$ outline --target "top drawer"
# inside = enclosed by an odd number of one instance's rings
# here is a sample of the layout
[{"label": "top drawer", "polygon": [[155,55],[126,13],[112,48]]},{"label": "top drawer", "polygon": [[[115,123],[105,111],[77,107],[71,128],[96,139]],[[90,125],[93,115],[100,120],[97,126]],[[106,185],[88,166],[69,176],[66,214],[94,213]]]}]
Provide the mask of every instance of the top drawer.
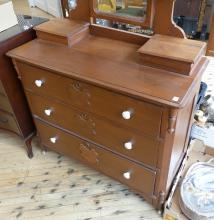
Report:
[{"label": "top drawer", "polygon": [[160,128],[162,112],[162,108],[158,106],[141,101],[95,86],[85,83],[79,82],[70,78],[60,76],[54,73],[41,69],[22,63],[18,63],[18,67],[24,87],[27,90],[39,94],[56,98],[66,103],[107,118],[110,120],[118,122],[147,134],[158,137]]}]

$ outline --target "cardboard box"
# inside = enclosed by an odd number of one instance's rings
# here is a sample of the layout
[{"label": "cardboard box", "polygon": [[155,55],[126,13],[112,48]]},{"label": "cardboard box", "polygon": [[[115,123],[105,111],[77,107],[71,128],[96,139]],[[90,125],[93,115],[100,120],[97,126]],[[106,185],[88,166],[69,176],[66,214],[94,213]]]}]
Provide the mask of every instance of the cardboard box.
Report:
[{"label": "cardboard box", "polygon": [[18,24],[18,21],[14,11],[12,2],[10,1],[2,4],[0,2],[0,32],[1,32],[8,29],[9,28]]},{"label": "cardboard box", "polygon": [[175,181],[172,189],[168,199],[167,200],[165,204],[163,218],[165,220],[188,220],[188,219],[182,212],[180,208],[179,202],[180,190],[180,186],[182,179],[185,175],[187,171],[192,164],[200,161],[201,162],[205,162],[214,157],[210,155],[205,153],[206,149],[206,147],[203,142],[204,141],[196,140],[192,140],[189,149],[179,172],[177,176],[177,183],[175,179]]},{"label": "cardboard box", "polygon": [[192,126],[191,137],[200,140],[204,143],[205,147],[205,153],[209,154],[210,155],[214,156],[214,130],[199,126],[200,125],[195,124]]}]

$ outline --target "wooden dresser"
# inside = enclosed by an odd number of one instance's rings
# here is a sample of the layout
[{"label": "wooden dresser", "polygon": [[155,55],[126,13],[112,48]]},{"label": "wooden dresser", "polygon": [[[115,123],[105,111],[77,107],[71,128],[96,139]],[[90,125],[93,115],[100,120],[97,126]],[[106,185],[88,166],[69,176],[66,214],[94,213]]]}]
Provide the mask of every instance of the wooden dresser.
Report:
[{"label": "wooden dresser", "polygon": [[[83,21],[67,20],[54,20],[36,27],[38,38],[7,53],[12,58],[22,83],[33,115],[37,130],[43,146],[81,161],[117,180],[127,185],[142,195],[158,209],[163,205],[175,176],[179,168],[187,149],[192,117],[202,74],[207,64],[206,58],[202,57],[205,52],[205,44],[175,37],[156,35],[151,39],[128,33],[128,41],[126,33],[120,32],[121,40],[111,39],[113,35],[113,30],[93,25]],[[172,49],[176,49],[177,53]]]},{"label": "wooden dresser", "polygon": [[210,27],[210,33],[208,42],[207,51],[207,56],[214,56],[214,15],[211,16],[213,16],[212,19],[212,23]]},{"label": "wooden dresser", "polygon": [[45,21],[47,21],[47,19],[38,18],[34,17],[18,15],[18,19],[19,23],[5,31],[0,33],[0,128],[8,130],[14,132],[20,136],[25,141],[27,152],[29,157],[33,156],[30,144],[33,134],[35,134],[35,129],[33,121],[29,109],[23,89],[19,79],[10,59],[5,55],[6,52],[31,40],[36,37],[35,32],[33,29],[33,26],[40,24]]}]

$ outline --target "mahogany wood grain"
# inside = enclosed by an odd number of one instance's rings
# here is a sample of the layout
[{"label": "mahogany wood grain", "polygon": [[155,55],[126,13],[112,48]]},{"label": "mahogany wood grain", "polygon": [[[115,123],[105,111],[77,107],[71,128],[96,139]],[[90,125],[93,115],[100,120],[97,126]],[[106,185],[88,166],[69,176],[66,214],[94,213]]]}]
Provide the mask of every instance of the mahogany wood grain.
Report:
[{"label": "mahogany wood grain", "polygon": [[204,53],[206,47],[206,43],[194,40],[176,38],[176,37],[165,36],[156,34],[145,44],[139,49],[139,52],[143,52],[145,54],[152,55],[169,59],[186,62],[189,63],[196,63],[201,56],[205,54]]},{"label": "mahogany wood grain", "polygon": [[[66,17],[66,10],[69,15],[69,19],[81,20],[89,22],[91,20],[93,25],[95,22],[95,18],[98,17],[109,20],[142,26],[153,29],[156,34],[161,34],[178,37],[185,38],[185,34],[183,30],[175,24],[173,20],[174,4],[177,0],[164,0],[160,1],[150,0],[148,2],[147,16],[146,21],[141,21],[128,18],[125,19],[117,16],[110,15],[106,13],[97,13],[93,8],[93,0],[77,0],[77,7],[69,12],[69,8],[68,5],[67,0],[61,0],[64,17]],[[111,34],[115,35],[119,34],[118,30],[113,29]],[[102,34],[102,29],[95,28],[96,32]],[[126,35],[121,35],[124,37]]]},{"label": "mahogany wood grain", "polygon": [[[140,131],[141,132],[151,135],[159,136],[161,119],[162,115],[162,111],[161,107],[156,105],[145,102],[140,101],[129,97],[117,94],[107,90],[68,78],[64,77],[60,77],[50,72],[21,63],[17,63],[20,70],[21,78],[25,88],[25,90],[37,93],[38,94],[55,98],[62,102],[105,117],[109,120],[116,121],[124,125],[131,127]],[[122,116],[122,112],[128,110],[132,111],[132,115],[129,120],[125,120]],[[44,84],[40,87],[37,87],[34,82],[39,79],[44,80]],[[115,102],[110,109],[109,105],[114,99]],[[29,76],[29,72],[31,73]]]},{"label": "mahogany wood grain", "polygon": [[[22,138],[24,142],[28,141],[29,137],[34,133],[35,129],[30,111],[29,112],[28,104],[25,97],[22,86],[19,79],[18,80],[17,74],[13,66],[11,59],[5,55],[8,51],[25,43],[36,37],[33,28],[13,36],[8,39],[1,42],[0,45],[0,85],[0,90],[5,94],[5,98],[1,99],[0,105],[0,109],[7,111],[8,115],[3,115],[8,117],[8,123],[0,124],[0,127],[11,131],[16,133]],[[32,157],[32,154],[28,154],[29,157]],[[28,145],[28,149],[32,147]],[[4,99],[7,98],[8,100]]]},{"label": "mahogany wood grain", "polygon": [[54,18],[56,19],[51,19],[50,21],[43,23],[35,27],[34,26],[34,30],[51,34],[58,36],[68,37],[68,36],[73,34],[80,30],[84,27],[88,27],[89,25],[89,23],[81,21],[75,21],[66,19]]},{"label": "mahogany wood grain", "polygon": [[92,24],[94,25],[90,25],[90,33],[93,35],[103,37],[109,37],[107,38],[123,41],[140,45],[142,45],[147,41],[148,41],[150,37],[148,36],[143,35],[130,32],[128,32],[121,30],[116,30],[112,28],[103,27],[98,25]]},{"label": "mahogany wood grain", "polygon": [[[191,46],[199,47],[192,58],[192,51],[180,50],[183,54],[179,58],[187,61],[191,60],[197,64],[193,66],[191,75],[184,75],[164,70],[154,65],[150,68],[142,63],[142,57],[136,52],[139,48],[140,36],[134,37],[130,34],[124,33],[116,37],[117,32],[112,30],[90,25],[90,34],[69,47],[62,44],[51,42],[49,37],[45,40],[39,39],[33,41],[13,50],[8,53],[13,59],[27,95],[30,107],[34,117],[40,137],[44,146],[64,154],[75,157],[80,160],[124,183],[143,195],[151,203],[158,209],[162,207],[172,185],[173,180],[186,152],[193,112],[202,74],[207,64],[207,59],[203,57],[200,43],[195,43]],[[174,1],[165,0],[156,2],[156,14],[154,23],[155,31],[162,34],[184,38],[183,33],[172,23],[172,9]],[[88,0],[84,6],[82,0],[73,13],[81,20],[87,19],[88,14],[81,14],[90,10]],[[125,122],[121,118],[121,112],[125,108],[134,111],[133,117]],[[172,46],[162,53],[170,64],[174,54]],[[189,41],[161,36],[161,40],[168,38],[174,45],[180,42],[184,48]],[[134,140],[133,151],[127,151],[122,147],[127,140]],[[124,181],[121,168],[132,172],[126,174],[127,179]],[[154,46],[153,53],[159,53],[160,48],[151,44],[150,50]],[[148,38],[142,37],[143,43],[148,42]],[[109,39],[111,33],[116,39]],[[41,85],[35,80],[40,80]]]},{"label": "mahogany wood grain", "polygon": [[59,43],[61,44],[68,45],[68,39],[67,37],[53,34],[42,32],[38,30],[36,31],[37,37],[37,38],[50,41],[53,42]]},{"label": "mahogany wood grain", "polygon": [[[153,137],[146,136],[142,133],[116,123],[107,119],[96,116],[83,110],[70,107],[61,103],[56,102],[51,98],[46,98],[35,95],[27,92],[28,99],[32,112],[35,116],[60,127],[75,133],[90,140],[114,151],[122,154],[137,161],[141,162],[152,167],[156,167],[157,163],[158,150],[159,146],[159,142],[157,138]],[[131,141],[133,144],[133,150],[127,150],[124,146],[125,143]],[[45,109],[52,109],[52,112],[50,116],[45,115]],[[148,126],[148,123],[144,126]],[[143,127],[144,125],[140,125]]]},{"label": "mahogany wood grain", "polygon": [[142,63],[146,65],[159,67],[160,68],[186,75],[191,75],[195,66],[196,66],[201,58],[205,53],[206,47],[206,43],[187,39],[181,39],[173,37],[158,35],[154,35],[151,39],[146,42],[138,51],[142,57]]},{"label": "mahogany wood grain", "polygon": [[[154,185],[155,181],[155,172],[151,170],[132,162],[125,159],[90,143],[61,131],[61,130],[47,125],[38,120],[35,121],[35,122],[42,141],[42,144],[51,149],[58,152],[77,159],[83,162],[88,164],[98,170],[114,178],[136,190],[144,194],[148,197],[152,198]],[[126,172],[131,172],[131,179],[125,179],[122,175]],[[57,136],[57,140],[54,145],[50,140],[50,138]],[[82,153],[82,148],[88,149],[88,152]],[[91,159],[93,153],[97,154],[92,157],[95,159]]]},{"label": "mahogany wood grain", "polygon": [[45,40],[54,41],[52,42],[60,43],[71,46],[86,37],[89,33],[89,23],[81,21],[74,21],[66,19],[61,19],[57,18],[59,19],[53,19],[48,22],[43,23],[35,27],[36,33],[38,38]]},{"label": "mahogany wood grain", "polygon": [[[35,40],[33,41],[13,50],[7,54],[19,60],[24,60],[24,61],[58,73],[62,75],[84,81],[122,93],[129,94],[127,95],[141,99],[147,99],[151,101],[176,107],[182,107],[186,102],[188,98],[187,93],[191,93],[191,85],[194,84],[195,78],[193,77],[188,77],[157,69],[143,66],[139,60],[140,57],[136,56],[136,49],[122,55],[123,59],[119,62],[112,57],[106,58],[102,55],[105,51],[101,50],[97,50],[97,55],[90,54],[90,50],[86,53],[77,50],[77,48],[73,49],[60,45],[40,40]],[[204,68],[207,64],[206,60],[203,60],[198,71],[201,76],[200,69]],[[172,100],[174,96],[179,97],[178,103]],[[115,50],[110,46],[112,54]],[[108,49],[105,53],[109,54]]]},{"label": "mahogany wood grain", "polygon": [[153,27],[155,34],[159,34],[172,36],[180,38],[184,38],[186,37],[184,32],[181,28],[177,26],[173,20],[174,9],[174,5],[176,0],[163,0],[159,1],[160,0],[156,1],[155,8],[154,25]]},{"label": "mahogany wood grain", "polygon": [[[69,8],[67,6],[67,10],[69,14],[69,18],[71,19],[78,20],[82,20],[88,22],[90,22],[90,1],[92,0],[77,0],[77,4],[78,3],[76,8],[70,11],[69,12]],[[63,0],[61,1],[65,1],[67,0]]]},{"label": "mahogany wood grain", "polygon": [[[165,109],[163,116],[163,121],[169,120],[170,112],[174,112],[175,122],[175,129],[173,133],[166,132],[164,135],[164,140],[165,141],[161,142],[162,146],[160,146],[158,165],[161,168],[159,172],[157,172],[157,178],[155,190],[155,195],[161,199],[161,197],[164,201],[170,191],[172,182],[178,170],[187,150],[189,142],[189,136],[193,120],[194,110],[200,85],[200,77],[198,81],[194,87],[193,92],[189,97],[189,102],[184,108],[179,110],[175,108],[171,109]],[[162,130],[167,130],[167,124],[163,122],[162,126]],[[161,203],[154,200],[153,206],[159,206]],[[169,173],[166,173],[165,170],[168,169],[169,166]]]}]

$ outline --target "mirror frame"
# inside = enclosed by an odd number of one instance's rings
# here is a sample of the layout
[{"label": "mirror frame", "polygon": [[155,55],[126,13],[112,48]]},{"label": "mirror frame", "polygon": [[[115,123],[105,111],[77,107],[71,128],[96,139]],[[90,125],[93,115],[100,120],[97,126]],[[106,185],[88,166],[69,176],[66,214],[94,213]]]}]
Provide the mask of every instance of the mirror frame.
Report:
[{"label": "mirror frame", "polygon": [[97,0],[90,0],[90,6],[91,16],[93,20],[93,24],[97,18],[101,19],[105,19],[110,21],[114,21],[123,23],[130,24],[134,25],[148,28],[152,28],[155,11],[155,0],[147,0],[147,10],[146,17],[145,19],[136,17],[128,17],[115,15],[107,12],[103,12],[96,10]]},{"label": "mirror frame", "polygon": [[[70,19],[79,20],[87,22],[91,24],[91,29],[96,26],[96,29],[101,28],[105,31],[110,30],[106,27],[102,26],[96,24],[96,18],[101,18],[109,20],[120,21],[126,23],[132,24],[137,26],[141,26],[143,28],[149,28],[153,30],[155,34],[159,34],[172,36],[182,38],[186,38],[184,31],[174,23],[173,19],[174,3],[175,5],[176,0],[149,0],[150,4],[149,5],[150,10],[148,10],[148,14],[144,22],[138,20],[128,19],[123,19],[125,18],[118,19],[118,16],[109,16],[108,12],[107,15],[102,13],[97,14],[94,10],[93,3],[94,0],[77,0],[77,7],[73,10],[69,12],[68,4],[67,0],[61,0],[64,17]],[[117,32],[118,33],[119,29],[111,29],[112,34]],[[123,36],[128,35],[130,36],[130,32],[123,32]],[[132,36],[135,34],[133,32]],[[121,30],[119,33],[122,33]],[[134,35],[137,36],[139,35]]]}]

